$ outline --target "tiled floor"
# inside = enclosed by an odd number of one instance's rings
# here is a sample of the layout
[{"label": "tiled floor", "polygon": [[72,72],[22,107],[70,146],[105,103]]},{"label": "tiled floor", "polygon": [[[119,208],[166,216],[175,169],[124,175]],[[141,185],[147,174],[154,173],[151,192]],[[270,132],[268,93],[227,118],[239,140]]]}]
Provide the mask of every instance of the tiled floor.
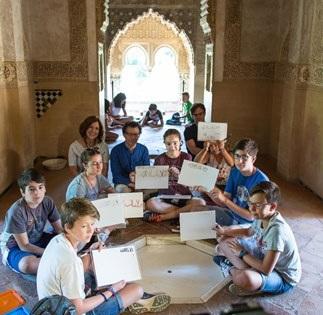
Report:
[{"label": "tiled floor", "polygon": [[[248,301],[258,301],[270,314],[323,314],[323,201],[302,185],[287,182],[279,177],[275,172],[271,161],[261,156],[255,164],[269,175],[269,177],[280,185],[282,192],[283,199],[280,210],[292,227],[297,240],[302,260],[303,274],[300,284],[290,293],[272,297],[268,296],[251,299],[239,298],[231,295],[225,288],[205,304],[198,304],[172,305],[165,311],[159,314],[165,315],[178,314],[186,315],[207,312],[214,314],[219,314],[221,310],[226,309],[230,304]],[[163,234],[170,233],[170,222],[159,224],[146,223],[138,219],[132,219],[128,228],[114,233],[113,238],[113,243],[123,243],[143,234]],[[32,306],[36,299],[36,288],[34,283],[28,282],[1,265],[0,270],[0,291],[10,288],[18,290],[27,300],[28,306]],[[58,206],[63,202],[67,185],[70,179],[67,168],[61,171],[44,171],[47,181],[47,192],[56,202]],[[142,135],[141,142],[146,144],[153,154],[164,152],[161,138],[163,131],[149,130],[145,128]],[[19,194],[18,190],[14,184],[7,192],[0,197],[0,218],[3,219],[6,210],[10,204],[18,198]]]}]

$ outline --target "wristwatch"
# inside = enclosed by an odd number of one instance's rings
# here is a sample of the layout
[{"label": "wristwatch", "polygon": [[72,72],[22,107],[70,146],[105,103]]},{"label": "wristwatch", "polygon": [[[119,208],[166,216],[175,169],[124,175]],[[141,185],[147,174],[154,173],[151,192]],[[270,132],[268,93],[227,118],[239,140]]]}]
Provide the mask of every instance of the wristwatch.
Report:
[{"label": "wristwatch", "polygon": [[243,249],[242,249],[239,254],[239,258],[241,259],[247,254],[249,253],[245,250]]}]

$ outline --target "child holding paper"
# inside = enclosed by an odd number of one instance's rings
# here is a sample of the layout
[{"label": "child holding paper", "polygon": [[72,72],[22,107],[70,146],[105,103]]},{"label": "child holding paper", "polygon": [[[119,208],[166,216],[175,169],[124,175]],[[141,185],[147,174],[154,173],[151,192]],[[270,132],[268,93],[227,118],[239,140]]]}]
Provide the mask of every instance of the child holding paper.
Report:
[{"label": "child holding paper", "polygon": [[[86,255],[81,258],[77,255],[77,250],[82,243],[89,243],[95,229],[95,224],[100,218],[98,211],[91,202],[83,198],[75,198],[62,205],[61,212],[62,223],[64,232],[53,239],[49,244],[44,253],[40,263],[37,275],[37,292],[40,299],[56,294],[63,295],[71,300],[75,306],[78,314],[89,314],[93,315],[118,314],[128,307],[129,311],[138,314],[145,312],[156,312],[161,311],[167,308],[170,302],[170,297],[165,294],[152,295],[144,293],[142,287],[135,283],[129,284],[122,281],[113,284],[105,290],[96,292],[92,292],[91,296],[86,296],[84,291],[85,287],[84,272],[90,272],[91,259],[90,255]],[[99,244],[93,244],[92,249],[98,248]],[[91,288],[93,284],[86,284]]]},{"label": "child holding paper", "polygon": [[88,148],[82,152],[81,156],[81,160],[84,168],[83,172],[75,177],[69,185],[67,189],[66,196],[67,201],[75,197],[84,197],[90,200],[95,200],[99,198],[101,194],[113,193],[114,189],[110,183],[108,182],[107,178],[102,175],[103,163],[101,154],[98,148]]},{"label": "child holding paper", "polygon": [[178,195],[179,198],[169,199],[162,199],[158,197],[151,198],[146,201],[146,208],[151,211],[146,212],[144,216],[147,221],[152,222],[158,222],[170,219],[177,218],[181,212],[191,211],[194,206],[198,206],[205,205],[205,202],[201,198],[184,199],[186,200],[180,199],[180,195],[187,195],[191,196],[191,192],[188,187],[178,184],[178,177],[184,160],[191,160],[191,156],[189,154],[180,151],[181,143],[181,136],[178,130],[174,129],[168,129],[163,136],[166,148],[166,152],[158,156],[155,160],[155,165],[169,165],[169,187],[165,190],[160,190],[160,195]]},{"label": "child holding paper", "polygon": [[219,169],[219,174],[217,180],[217,186],[225,186],[228,177],[231,169],[234,165],[234,159],[227,150],[225,146],[226,140],[218,140],[214,142],[208,141],[204,141],[204,148],[194,157],[194,162],[205,164],[212,167]]},{"label": "child holding paper", "polygon": [[214,257],[215,262],[223,267],[225,263],[225,257],[229,259],[230,263],[226,263],[232,276],[233,283],[229,287],[230,292],[236,295],[243,296],[265,293],[278,294],[286,292],[292,289],[299,281],[301,277],[301,262],[296,242],[292,231],[290,227],[280,214],[277,209],[280,198],[280,192],[279,187],[274,183],[265,181],[258,184],[252,189],[248,203],[250,212],[256,219],[250,228],[233,227],[222,227],[217,225],[215,229],[217,233],[221,238],[219,245],[218,255]]}]

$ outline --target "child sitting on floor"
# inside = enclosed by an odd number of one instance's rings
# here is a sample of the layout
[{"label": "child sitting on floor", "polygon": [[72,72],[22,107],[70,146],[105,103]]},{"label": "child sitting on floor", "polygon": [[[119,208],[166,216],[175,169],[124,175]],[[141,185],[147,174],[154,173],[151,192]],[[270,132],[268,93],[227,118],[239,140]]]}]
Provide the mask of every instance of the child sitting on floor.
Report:
[{"label": "child sitting on floor", "polygon": [[47,220],[51,223],[56,233],[60,233],[62,230],[60,218],[58,211],[52,199],[46,196],[45,179],[36,169],[31,168],[24,171],[18,179],[18,184],[22,197],[13,204],[6,213],[3,232],[0,237],[0,243],[3,259],[3,263],[15,271],[27,274],[36,274],[40,260],[45,248],[54,234],[45,233],[44,231]]},{"label": "child sitting on floor", "polygon": [[[131,312],[138,314],[146,312],[158,312],[167,308],[170,302],[170,297],[165,294],[158,294],[154,295],[145,293],[140,285],[133,283],[128,284],[123,280],[113,284],[102,291],[92,292],[87,297],[84,291],[85,287],[91,288],[95,288],[94,278],[87,273],[91,271],[91,255],[86,255],[81,258],[77,255],[77,251],[80,245],[89,242],[94,232],[96,223],[100,218],[99,212],[90,201],[83,198],[75,198],[62,205],[61,210],[61,215],[64,232],[52,239],[45,251],[41,260],[37,276],[37,292],[40,299],[53,295],[63,295],[71,300],[77,310],[77,314],[99,315],[112,314],[120,314],[126,307]],[[99,248],[103,246],[97,243],[92,245],[91,249]],[[109,262],[107,262],[107,268],[109,268]]]},{"label": "child sitting on floor", "polygon": [[164,124],[163,117],[162,113],[157,109],[157,105],[155,104],[150,104],[149,109],[146,113],[146,114],[141,124],[142,127],[148,125],[146,126],[150,126],[152,128],[162,128]]},{"label": "child sitting on floor", "polygon": [[[280,198],[280,192],[279,187],[274,183],[265,181],[258,184],[252,189],[249,200],[249,210],[256,219],[250,228],[232,227],[222,227],[218,225],[215,228],[217,235],[221,237],[218,247],[218,255],[214,257],[214,261],[223,268],[227,265],[233,281],[229,288],[230,292],[236,295],[243,296],[261,293],[266,293],[277,294],[286,292],[293,288],[300,280],[301,276],[301,262],[296,242],[291,228],[278,211],[278,205]],[[243,236],[238,239],[237,236]],[[228,258],[229,262],[224,258]]]},{"label": "child sitting on floor", "polygon": [[169,165],[169,180],[168,189],[164,190],[160,190],[160,194],[167,195],[178,195],[178,198],[170,199],[162,199],[159,197],[155,197],[146,201],[146,208],[151,211],[146,212],[144,217],[147,221],[154,222],[158,222],[179,217],[179,213],[190,211],[196,206],[202,206],[206,204],[201,198],[180,199],[181,195],[187,195],[192,196],[189,188],[178,183],[178,177],[184,160],[191,160],[191,156],[187,153],[180,151],[181,143],[181,136],[178,130],[174,129],[168,129],[164,134],[164,141],[167,151],[156,158],[154,165]]}]

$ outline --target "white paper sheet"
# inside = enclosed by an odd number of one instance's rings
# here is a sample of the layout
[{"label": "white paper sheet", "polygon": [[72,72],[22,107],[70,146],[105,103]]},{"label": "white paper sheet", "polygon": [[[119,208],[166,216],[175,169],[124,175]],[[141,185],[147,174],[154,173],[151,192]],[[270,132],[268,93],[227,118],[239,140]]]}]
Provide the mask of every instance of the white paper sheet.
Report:
[{"label": "white paper sheet", "polygon": [[178,183],[187,186],[191,187],[198,186],[204,186],[208,192],[214,187],[218,176],[219,170],[215,168],[198,163],[186,160],[184,160],[179,176]]},{"label": "white paper sheet", "polygon": [[95,207],[96,207],[100,214],[100,219],[97,226],[98,228],[103,227],[119,224],[125,224],[125,220],[123,207],[122,204],[119,199],[109,198],[102,198],[104,199],[100,199],[93,201],[92,202]]},{"label": "white paper sheet", "polygon": [[197,137],[198,141],[205,141],[207,140],[212,141],[219,140],[223,140],[227,138],[227,123],[213,123],[199,122],[198,125],[198,135]]},{"label": "white paper sheet", "polygon": [[169,170],[169,166],[137,166],[135,170],[136,175],[135,176],[135,189],[167,189],[168,187]]},{"label": "white paper sheet", "polygon": [[209,239],[216,238],[216,232],[212,229],[215,225],[216,221],[215,214],[215,210],[210,211],[204,211],[184,213],[180,213],[180,231],[181,241],[196,240]]},{"label": "white paper sheet", "polygon": [[127,282],[135,281],[141,279],[141,273],[135,248],[134,246],[121,246],[123,247],[106,248],[101,250],[100,252],[97,250],[92,251],[92,255],[95,275],[97,281],[97,285],[99,288],[105,286],[115,283],[119,281],[124,280]]},{"label": "white paper sheet", "polygon": [[109,193],[108,198],[114,198],[119,200],[124,212],[124,218],[130,218],[143,217],[144,202],[143,201],[143,193],[141,192],[134,192],[132,193],[116,193],[110,194]]}]

